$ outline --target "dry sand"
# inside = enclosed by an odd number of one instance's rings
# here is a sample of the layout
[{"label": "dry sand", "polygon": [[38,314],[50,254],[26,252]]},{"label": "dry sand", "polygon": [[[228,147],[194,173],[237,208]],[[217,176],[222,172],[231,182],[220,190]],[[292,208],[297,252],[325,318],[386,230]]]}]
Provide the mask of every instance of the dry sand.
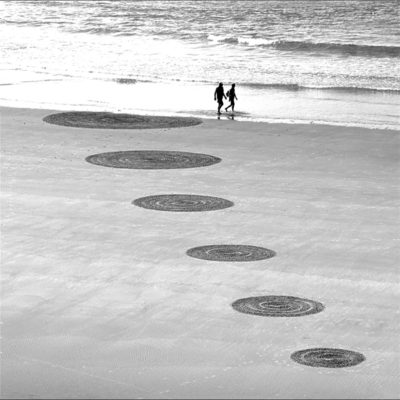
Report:
[{"label": "dry sand", "polygon": [[[201,125],[174,129],[136,130],[83,129],[51,125],[41,120],[52,111],[2,108],[1,117],[2,176],[2,397],[12,398],[399,398],[398,254],[395,245],[398,234],[399,132],[310,125],[285,125],[206,120]],[[96,153],[125,150],[170,150],[210,154],[222,158],[222,162],[208,167],[165,170],[139,170],[107,168],[85,162],[86,157]],[[321,302],[326,308],[318,314],[292,318],[273,318],[242,314],[232,309],[231,303],[239,298],[266,295],[298,296]],[[130,203],[138,197],[169,193],[184,193],[220,197],[234,202],[235,206],[217,211],[181,213],[147,210]],[[186,256],[186,249],[209,244],[242,244],[266,247],[276,252],[274,258],[252,262],[212,262]],[[355,367],[334,369],[306,367],[290,360],[292,352],[313,347],[332,347],[359,351],[367,360]]]}]

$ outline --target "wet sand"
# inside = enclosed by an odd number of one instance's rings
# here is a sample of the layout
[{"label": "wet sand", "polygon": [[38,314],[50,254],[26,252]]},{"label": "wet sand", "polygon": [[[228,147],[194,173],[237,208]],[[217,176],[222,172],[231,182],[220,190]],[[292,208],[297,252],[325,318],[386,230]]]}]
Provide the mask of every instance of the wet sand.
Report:
[{"label": "wet sand", "polygon": [[[238,122],[223,118],[184,128],[135,130],[75,128],[48,124],[41,119],[54,111],[1,108],[2,283],[2,398],[398,398],[399,390],[398,251],[395,246],[399,224],[399,132],[312,125],[292,125]],[[207,167],[160,170],[107,168],[84,161],[91,154],[131,150],[165,150],[208,154],[223,160]],[[230,304],[241,298],[266,295],[295,296],[321,303],[325,308],[317,314],[288,318],[265,317],[237,312]],[[187,194],[219,197],[235,203],[231,208],[202,212],[165,212],[136,207],[131,201],[142,197],[165,194]],[[216,244],[238,244],[264,247],[277,253],[273,258],[248,262],[217,262],[188,257],[187,249]],[[317,368],[296,364],[290,357],[293,352],[315,347],[341,348],[362,353],[367,360],[348,368]]]}]

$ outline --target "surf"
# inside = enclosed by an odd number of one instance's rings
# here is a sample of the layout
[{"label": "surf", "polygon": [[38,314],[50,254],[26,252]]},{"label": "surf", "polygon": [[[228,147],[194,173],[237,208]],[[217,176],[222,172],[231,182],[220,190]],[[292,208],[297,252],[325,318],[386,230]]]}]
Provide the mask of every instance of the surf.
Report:
[{"label": "surf", "polygon": [[271,40],[260,38],[253,38],[211,35],[206,38],[212,42],[228,44],[233,44],[252,47],[267,48],[284,51],[297,52],[316,52],[333,53],[351,56],[378,57],[400,57],[400,46],[369,45],[365,44],[325,42],[299,41],[283,40]]}]

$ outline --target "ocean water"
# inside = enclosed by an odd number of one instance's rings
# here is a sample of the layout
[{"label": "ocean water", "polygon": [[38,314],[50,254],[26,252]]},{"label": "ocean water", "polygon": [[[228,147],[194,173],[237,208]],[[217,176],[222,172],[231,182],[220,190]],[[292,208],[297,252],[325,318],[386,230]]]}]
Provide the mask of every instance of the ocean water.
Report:
[{"label": "ocean water", "polygon": [[237,87],[237,118],[259,121],[320,123],[398,129],[400,125],[400,31],[399,4],[398,0],[353,0],[333,1],[305,0],[283,1],[218,0],[140,1],[121,0],[55,1],[47,0],[19,1],[5,0],[0,3],[0,105],[56,108],[61,109],[88,109],[172,115],[193,115],[215,118],[216,110],[213,93],[218,82],[224,82],[227,90],[234,81]]}]

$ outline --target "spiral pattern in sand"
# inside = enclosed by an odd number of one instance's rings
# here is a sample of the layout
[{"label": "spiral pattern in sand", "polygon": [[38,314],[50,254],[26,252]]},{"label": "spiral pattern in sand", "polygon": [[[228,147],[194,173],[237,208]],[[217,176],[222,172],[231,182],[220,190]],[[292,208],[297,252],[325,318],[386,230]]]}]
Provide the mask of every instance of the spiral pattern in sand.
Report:
[{"label": "spiral pattern in sand", "polygon": [[250,261],[254,261],[266,259],[273,257],[277,254],[273,251],[265,248],[247,245],[210,245],[206,246],[203,246],[190,249],[185,253],[190,256],[196,258],[213,261],[245,262]]},{"label": "spiral pattern in sand", "polygon": [[186,127],[200,124],[201,120],[196,118],[180,117],[149,116],[117,113],[103,112],[64,112],[48,115],[42,120],[51,124],[71,127],[105,129],[148,129],[169,128]]},{"label": "spiral pattern in sand", "polygon": [[234,206],[234,202],[229,201],[221,198],[197,195],[179,194],[167,194],[165,195],[158,195],[139,198],[132,202],[134,205],[148,209],[164,211],[185,212],[194,212],[218,210]]},{"label": "spiral pattern in sand", "polygon": [[235,310],[243,313],[262,316],[275,317],[294,317],[303,316],[320,312],[325,308],[321,303],[312,300],[288,296],[261,296],[259,297],[250,297],[237,300],[231,305]]},{"label": "spiral pattern in sand", "polygon": [[172,151],[163,151],[147,150],[145,151],[125,151],[102,153],[92,155],[86,158],[87,162],[98,165],[115,168],[138,169],[171,169],[190,168],[207,166],[221,162],[221,159],[210,155],[195,153]]},{"label": "spiral pattern in sand", "polygon": [[334,348],[313,348],[309,349],[294,352],[291,356],[291,359],[298,363],[305,365],[314,367],[335,368],[340,368],[354,366],[364,361],[365,357],[363,354],[353,351]]}]

